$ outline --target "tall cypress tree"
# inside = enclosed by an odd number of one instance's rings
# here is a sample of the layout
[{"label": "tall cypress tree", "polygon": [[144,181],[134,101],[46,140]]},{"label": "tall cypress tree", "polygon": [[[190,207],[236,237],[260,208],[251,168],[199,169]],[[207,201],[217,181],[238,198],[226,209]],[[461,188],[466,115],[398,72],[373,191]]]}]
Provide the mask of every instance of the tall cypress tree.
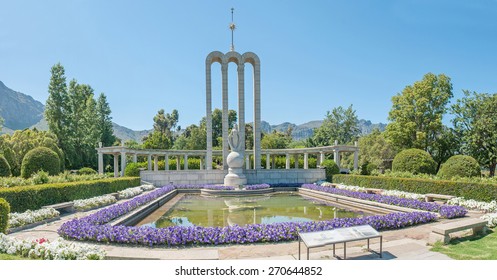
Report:
[{"label": "tall cypress tree", "polygon": [[107,101],[106,95],[103,93],[101,93],[98,98],[96,106],[97,116],[97,128],[99,131],[99,135],[100,137],[99,142],[102,142],[103,146],[109,146],[113,145],[116,139],[113,133],[113,127],[110,107]]}]

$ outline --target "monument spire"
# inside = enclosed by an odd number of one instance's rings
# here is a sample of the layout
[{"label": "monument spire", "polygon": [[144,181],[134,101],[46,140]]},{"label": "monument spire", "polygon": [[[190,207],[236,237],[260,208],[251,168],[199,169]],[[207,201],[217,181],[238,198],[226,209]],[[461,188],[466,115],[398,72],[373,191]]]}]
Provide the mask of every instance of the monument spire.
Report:
[{"label": "monument spire", "polygon": [[230,50],[233,51],[234,51],[234,31],[236,28],[236,26],[234,22],[233,16],[234,12],[234,8],[231,8],[231,12],[232,20],[229,28],[231,29],[231,46]]}]

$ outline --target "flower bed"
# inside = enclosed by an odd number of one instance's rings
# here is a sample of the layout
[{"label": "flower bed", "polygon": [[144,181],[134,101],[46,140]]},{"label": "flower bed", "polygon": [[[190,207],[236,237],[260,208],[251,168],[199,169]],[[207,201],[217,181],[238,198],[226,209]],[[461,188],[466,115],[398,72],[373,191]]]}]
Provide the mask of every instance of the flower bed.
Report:
[{"label": "flower bed", "polygon": [[311,184],[303,184],[302,188],[324,192],[339,195],[365,200],[373,201],[386,204],[428,211],[433,212],[438,212],[442,217],[449,218],[463,217],[468,212],[464,207],[458,206],[439,205],[434,203],[423,202],[416,200],[391,196],[387,196],[375,194],[371,194],[327,187]]},{"label": "flower bed", "polygon": [[395,213],[379,216],[371,216],[356,218],[342,218],[325,221],[313,222],[296,222],[224,227],[184,227],[174,226],[166,228],[161,228],[118,226],[112,226],[106,223],[139,207],[175,189],[176,188],[170,185],[140,196],[123,203],[112,206],[80,219],[75,219],[64,223],[58,231],[61,236],[71,239],[129,244],[138,244],[151,246],[156,245],[165,245],[169,246],[191,244],[238,244],[258,242],[270,242],[296,240],[298,231],[310,232],[357,225],[369,224],[378,230],[393,229],[434,221],[437,216],[433,213],[425,212]]},{"label": "flower bed", "polygon": [[96,260],[105,258],[105,252],[103,249],[99,249],[95,246],[91,246],[65,242],[61,237],[53,242],[42,239],[33,241],[19,240],[0,233],[0,253],[4,253],[12,255],[18,255],[35,259],[58,260],[86,260],[91,259]]},{"label": "flower bed", "polygon": [[157,188],[153,185],[145,184],[140,186],[143,191],[150,191],[155,189]]},{"label": "flower bed", "polygon": [[449,199],[446,204],[453,205],[457,205],[462,206],[468,209],[481,211],[487,213],[492,212],[496,212],[497,210],[497,201],[494,200],[490,202],[484,202],[478,201],[471,199],[467,200],[461,197],[454,197],[456,198]]},{"label": "flower bed", "polygon": [[271,187],[269,184],[258,184],[254,185],[249,185],[245,186],[245,190],[252,190],[267,189]]},{"label": "flower bed", "polygon": [[61,214],[58,211],[52,208],[47,208],[45,209],[41,209],[33,211],[32,210],[28,210],[22,213],[10,213],[8,218],[9,228],[16,228],[53,218],[57,217]]},{"label": "flower bed", "polygon": [[124,199],[131,198],[140,194],[144,191],[143,190],[140,186],[137,187],[129,188],[118,192],[118,195],[119,199]]},{"label": "flower bed", "polygon": [[491,213],[481,216],[480,218],[486,221],[487,221],[487,226],[492,228],[497,226],[497,213]]},{"label": "flower bed", "polygon": [[198,187],[200,188],[212,190],[234,190],[236,189],[232,186],[215,185],[202,185]]},{"label": "flower bed", "polygon": [[114,196],[110,195],[105,195],[103,196],[93,197],[93,198],[81,200],[75,200],[74,203],[74,208],[78,211],[83,211],[91,209],[97,208],[115,203],[117,200]]}]

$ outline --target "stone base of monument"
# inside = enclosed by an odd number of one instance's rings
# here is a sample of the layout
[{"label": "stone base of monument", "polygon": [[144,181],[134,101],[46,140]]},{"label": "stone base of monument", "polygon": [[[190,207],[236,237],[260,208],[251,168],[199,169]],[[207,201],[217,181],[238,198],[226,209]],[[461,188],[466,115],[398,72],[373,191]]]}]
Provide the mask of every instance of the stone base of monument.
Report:
[{"label": "stone base of monument", "polygon": [[224,181],[224,185],[227,186],[232,186],[236,188],[240,189],[244,188],[242,187],[247,184],[247,179],[243,173],[243,169],[239,168],[229,168],[229,173],[225,176]]}]

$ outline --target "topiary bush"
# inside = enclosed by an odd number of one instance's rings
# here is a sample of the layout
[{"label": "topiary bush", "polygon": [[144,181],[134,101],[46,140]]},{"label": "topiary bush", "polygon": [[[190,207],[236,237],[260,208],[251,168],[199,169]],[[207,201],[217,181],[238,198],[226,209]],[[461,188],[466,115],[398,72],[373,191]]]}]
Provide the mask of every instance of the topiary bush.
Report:
[{"label": "topiary bush", "polygon": [[8,225],[8,218],[10,211],[10,206],[8,202],[5,199],[1,198],[0,199],[0,233],[6,233],[6,232]]},{"label": "topiary bush", "polygon": [[93,169],[88,167],[84,167],[80,169],[77,172],[78,175],[89,175],[98,174],[96,173],[98,172]]},{"label": "topiary bush", "polygon": [[24,157],[22,161],[21,170],[21,176],[24,178],[29,178],[33,174],[41,170],[45,171],[49,173],[49,175],[57,175],[60,171],[60,160],[58,156],[55,152],[48,148],[42,147],[38,147],[28,152]]},{"label": "topiary bush", "polygon": [[481,171],[480,166],[477,161],[473,157],[464,155],[456,155],[449,158],[441,167],[437,175],[438,176],[445,179],[450,179],[454,177],[477,177],[481,176]]},{"label": "topiary bush", "polygon": [[338,166],[335,162],[336,161],[331,160],[327,159],[329,160],[324,160],[321,164],[321,166],[325,168],[326,176],[327,181],[332,182],[332,179],[333,175],[341,173],[340,172],[340,170]]},{"label": "topiary bush", "polygon": [[0,155],[0,177],[8,177],[12,175],[10,166],[8,162],[3,155]]},{"label": "topiary bush", "polygon": [[432,157],[426,152],[422,150],[418,149],[408,149],[402,151],[396,155],[393,161],[392,166],[392,171],[397,172],[409,172],[415,174],[425,173],[426,174],[435,174],[436,170],[436,164]]}]

